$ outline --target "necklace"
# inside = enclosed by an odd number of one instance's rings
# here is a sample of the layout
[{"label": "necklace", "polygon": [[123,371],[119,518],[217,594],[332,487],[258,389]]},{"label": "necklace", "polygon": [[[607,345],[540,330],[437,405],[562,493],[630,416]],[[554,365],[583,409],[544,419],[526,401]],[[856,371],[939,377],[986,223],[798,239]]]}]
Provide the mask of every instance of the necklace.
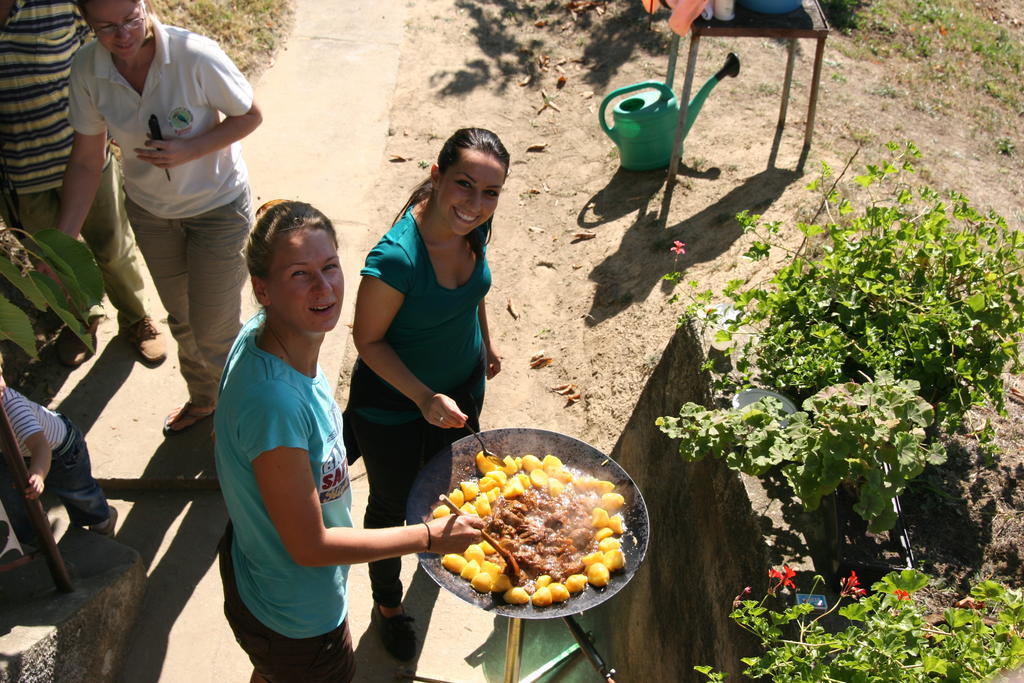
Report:
[{"label": "necklace", "polygon": [[265,324],[264,329],[269,332],[284,354],[283,361],[284,361],[294,368],[297,369],[293,360],[290,355],[287,348],[270,325]]}]

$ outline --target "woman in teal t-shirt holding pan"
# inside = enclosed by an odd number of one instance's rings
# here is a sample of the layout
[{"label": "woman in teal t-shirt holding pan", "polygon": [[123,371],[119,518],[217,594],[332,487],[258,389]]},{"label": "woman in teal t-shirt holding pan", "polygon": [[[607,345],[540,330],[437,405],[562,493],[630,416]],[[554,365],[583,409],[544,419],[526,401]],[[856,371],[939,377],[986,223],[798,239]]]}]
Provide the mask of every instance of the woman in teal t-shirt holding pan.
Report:
[{"label": "woman in teal t-shirt holding pan", "polygon": [[[470,128],[457,131],[446,141],[428,179],[416,188],[390,229],[367,256],[357,296],[353,336],[359,355],[353,374],[346,417],[359,453],[364,456],[371,491],[364,521],[366,529],[402,525],[408,493],[421,466],[440,449],[466,435],[465,424],[477,429],[485,383],[500,371],[500,357],[490,338],[484,301],[492,279],[485,255],[492,219],[509,167],[509,155],[496,135],[484,129]],[[375,605],[374,614],[387,650],[398,659],[407,660],[415,656],[416,642],[410,619],[402,610],[401,562],[398,558],[371,563],[370,574]]]}]

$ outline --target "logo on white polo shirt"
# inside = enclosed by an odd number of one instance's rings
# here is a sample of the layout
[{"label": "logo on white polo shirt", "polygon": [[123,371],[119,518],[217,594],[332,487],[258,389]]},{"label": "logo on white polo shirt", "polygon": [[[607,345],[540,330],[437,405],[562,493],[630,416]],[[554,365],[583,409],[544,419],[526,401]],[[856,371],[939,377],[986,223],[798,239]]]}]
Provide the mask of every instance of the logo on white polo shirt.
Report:
[{"label": "logo on white polo shirt", "polygon": [[172,129],[176,135],[181,136],[187,134],[191,129],[194,119],[192,112],[188,109],[183,107],[178,107],[171,111],[168,117],[168,120]]}]

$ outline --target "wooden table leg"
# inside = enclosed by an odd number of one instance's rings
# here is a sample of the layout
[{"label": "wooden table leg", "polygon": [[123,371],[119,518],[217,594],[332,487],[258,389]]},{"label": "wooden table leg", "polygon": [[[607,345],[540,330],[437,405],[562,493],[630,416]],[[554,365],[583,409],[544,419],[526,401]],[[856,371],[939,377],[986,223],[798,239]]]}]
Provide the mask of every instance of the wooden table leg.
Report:
[{"label": "wooden table leg", "polygon": [[700,39],[700,35],[694,32],[691,37],[689,52],[682,93],[678,102],[680,111],[675,134],[668,174],[666,180],[666,185],[670,186],[674,183],[679,164],[683,138],[686,130],[688,111],[688,105],[692,90],[692,86]]},{"label": "wooden table leg", "polygon": [[802,173],[810,149],[816,115],[816,106],[818,97],[822,63],[826,37],[817,38],[815,57],[806,126],[804,144],[796,171]]},{"label": "wooden table leg", "polygon": [[788,42],[788,53],[779,116],[768,160],[768,168],[774,168],[775,166],[787,115],[790,92],[795,61],[797,39],[791,38]]},{"label": "wooden table leg", "polygon": [[788,54],[782,94],[782,98],[778,123],[779,127],[784,127],[788,109],[788,105],[794,67],[797,41],[794,37],[788,40]]},{"label": "wooden table leg", "polygon": [[674,85],[674,80],[677,64],[678,51],[680,39],[679,34],[673,32],[669,50],[669,60],[667,70],[665,83],[668,88],[672,89]]}]

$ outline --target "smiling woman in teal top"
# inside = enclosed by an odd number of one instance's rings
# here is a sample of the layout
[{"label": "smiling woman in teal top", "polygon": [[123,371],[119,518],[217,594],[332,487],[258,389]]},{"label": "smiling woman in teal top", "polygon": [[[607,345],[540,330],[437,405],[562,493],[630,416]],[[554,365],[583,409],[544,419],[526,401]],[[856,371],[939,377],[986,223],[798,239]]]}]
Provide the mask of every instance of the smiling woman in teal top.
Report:
[{"label": "smiling woman in teal top", "polygon": [[[353,374],[346,417],[354,435],[354,446],[365,459],[371,492],[363,525],[372,529],[402,524],[409,490],[421,465],[441,448],[466,435],[466,423],[477,429],[485,382],[501,370],[500,356],[490,337],[484,299],[492,281],[485,250],[491,233],[491,221],[510,165],[509,154],[495,134],[483,129],[471,128],[459,130],[445,143],[429,176],[413,193],[390,230],[367,256],[357,296],[353,336],[359,355]],[[394,559],[371,563],[370,572],[375,607],[374,619],[379,622],[385,646],[397,659],[408,660],[415,656],[416,642],[410,618],[402,608],[401,562]]]}]

